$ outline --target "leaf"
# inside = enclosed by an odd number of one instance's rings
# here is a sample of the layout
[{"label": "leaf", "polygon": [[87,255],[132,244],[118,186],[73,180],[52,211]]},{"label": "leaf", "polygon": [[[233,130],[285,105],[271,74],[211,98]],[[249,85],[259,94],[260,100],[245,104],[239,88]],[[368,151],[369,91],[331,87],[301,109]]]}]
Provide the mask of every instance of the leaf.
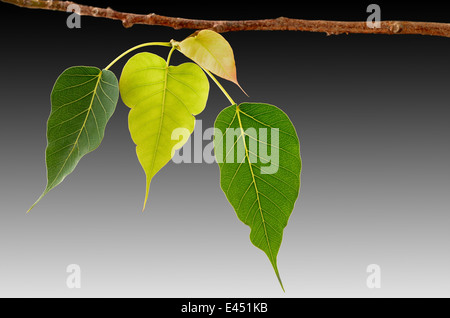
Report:
[{"label": "leaf", "polygon": [[29,211],[52,189],[61,183],[75,168],[82,157],[98,148],[104,136],[106,125],[115,110],[119,95],[118,81],[114,74],[107,70],[101,70],[94,67],[76,66],[65,70],[56,81],[51,94],[51,113],[47,125],[47,147],[46,151],[47,185],[42,195],[32,206]]},{"label": "leaf", "polygon": [[230,45],[222,35],[211,30],[202,30],[195,33],[184,40],[178,43],[179,50],[185,55],[203,68],[217,75],[234,83],[240,87],[237,77],[235,62],[233,51]]},{"label": "leaf", "polygon": [[268,104],[244,103],[238,106],[234,105],[223,110],[218,116],[215,123],[215,128],[220,129],[214,139],[216,158],[220,169],[221,187],[236,213],[239,219],[251,228],[250,239],[252,243],[266,253],[274,269],[281,286],[284,290],[277,266],[277,256],[281,243],[284,229],[292,212],[299,193],[300,185],[301,162],[299,141],[294,127],[286,114],[277,107]]},{"label": "leaf", "polygon": [[131,58],[124,67],[119,84],[122,98],[125,104],[132,109],[129,114],[129,129],[133,140],[137,146],[136,150],[139,161],[146,174],[146,194],[144,204],[145,209],[151,181],[154,176],[173,156],[173,150],[185,144],[178,139],[172,140],[172,132],[178,128],[183,129],[190,134],[194,131],[195,119],[194,115],[201,113],[205,107],[209,92],[209,82],[202,69],[194,63],[185,63],[178,66],[168,66],[165,60],[155,54],[147,53],[139,53]]}]

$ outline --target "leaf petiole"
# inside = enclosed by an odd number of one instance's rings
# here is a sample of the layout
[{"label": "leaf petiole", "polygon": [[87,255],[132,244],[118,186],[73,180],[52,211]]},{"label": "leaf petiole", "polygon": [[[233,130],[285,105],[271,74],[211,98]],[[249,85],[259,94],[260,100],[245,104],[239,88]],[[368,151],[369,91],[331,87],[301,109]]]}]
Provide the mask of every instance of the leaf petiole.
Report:
[{"label": "leaf petiole", "polygon": [[118,61],[126,55],[140,48],[150,46],[157,46],[172,47],[172,44],[169,42],[151,42],[147,43],[141,44],[131,48],[120,55],[109,64],[109,65],[104,69],[107,70],[110,68]]},{"label": "leaf petiole", "polygon": [[236,105],[236,104],[228,93],[220,83],[214,76],[213,74],[206,69],[202,67],[202,68],[211,78],[220,89],[227,98],[231,103],[232,105]]},{"label": "leaf petiole", "polygon": [[169,53],[166,61],[167,66],[169,66],[170,60],[172,55],[176,48],[175,46],[172,46],[172,48]]},{"label": "leaf petiole", "polygon": [[[150,43],[146,43],[135,46],[124,52],[115,59],[106,67],[105,66],[105,70],[109,70],[113,65],[126,55],[134,51],[143,47],[152,46],[158,46],[171,47],[167,60],[167,65],[169,65],[170,58],[177,47],[177,45],[173,45],[176,43],[168,42],[148,42]],[[223,93],[231,103],[232,105],[236,104],[229,94],[228,93],[220,83],[214,76],[211,72],[206,69],[202,67],[202,68],[210,77]]]}]

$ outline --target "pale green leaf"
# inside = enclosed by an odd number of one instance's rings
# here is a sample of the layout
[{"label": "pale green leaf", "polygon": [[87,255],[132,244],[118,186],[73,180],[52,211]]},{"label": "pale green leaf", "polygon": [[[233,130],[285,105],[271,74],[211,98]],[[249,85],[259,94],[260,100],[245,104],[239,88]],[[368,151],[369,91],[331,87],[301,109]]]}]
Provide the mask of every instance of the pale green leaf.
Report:
[{"label": "pale green leaf", "polygon": [[52,189],[61,183],[75,168],[82,157],[97,148],[103,139],[106,126],[108,121],[115,111],[119,95],[118,81],[114,74],[107,70],[101,70],[94,67],[76,66],[66,70],[58,77],[51,94],[51,113],[47,125],[47,147],[46,151],[47,185],[43,193],[30,210]]},{"label": "pale green leaf", "polygon": [[189,134],[193,132],[195,123],[195,115],[199,114],[205,107],[209,92],[209,82],[202,69],[194,63],[185,63],[178,66],[168,66],[165,60],[155,54],[147,53],[139,53],[131,58],[124,67],[120,80],[120,90],[123,101],[131,109],[129,115],[129,128],[132,138],[136,145],[137,156],[146,174],[146,193],[144,205],[144,210],[147,201],[151,181],[158,171],[168,163],[173,156],[173,150],[182,146],[179,138],[173,138],[172,134],[176,128],[184,129]]},{"label": "pale green leaf", "polygon": [[278,108],[269,104],[244,103],[238,106],[234,105],[223,110],[216,119],[215,126],[220,132],[214,139],[215,151],[220,170],[220,181],[221,187],[236,213],[239,219],[251,228],[250,237],[251,242],[266,253],[273,267],[281,285],[283,288],[277,265],[277,255],[282,241],[283,231],[292,212],[299,193],[300,185],[301,163],[299,140],[293,125],[285,113]]}]

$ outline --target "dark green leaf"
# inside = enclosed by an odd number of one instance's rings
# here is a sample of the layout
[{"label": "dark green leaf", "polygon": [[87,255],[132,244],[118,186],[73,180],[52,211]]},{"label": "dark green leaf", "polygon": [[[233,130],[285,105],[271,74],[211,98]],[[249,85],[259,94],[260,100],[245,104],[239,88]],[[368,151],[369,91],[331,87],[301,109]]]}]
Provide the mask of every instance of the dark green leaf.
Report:
[{"label": "dark green leaf", "polygon": [[47,185],[43,193],[30,210],[52,189],[61,183],[75,168],[82,157],[99,146],[104,136],[106,125],[115,110],[119,95],[118,81],[114,74],[107,70],[103,70],[93,67],[78,66],[69,68],[62,73],[55,83],[51,96],[51,113],[47,125],[47,139],[48,143],[46,151]]},{"label": "dark green leaf", "polygon": [[214,139],[216,158],[219,164],[221,180],[221,187],[237,214],[238,218],[251,228],[250,238],[252,243],[266,253],[273,267],[281,285],[283,287],[277,266],[277,256],[281,243],[284,229],[292,212],[299,193],[301,168],[300,147],[298,138],[294,127],[285,113],[276,107],[268,104],[244,103],[238,106],[234,105],[223,110],[216,119],[215,125],[220,131],[220,136],[215,135]]}]

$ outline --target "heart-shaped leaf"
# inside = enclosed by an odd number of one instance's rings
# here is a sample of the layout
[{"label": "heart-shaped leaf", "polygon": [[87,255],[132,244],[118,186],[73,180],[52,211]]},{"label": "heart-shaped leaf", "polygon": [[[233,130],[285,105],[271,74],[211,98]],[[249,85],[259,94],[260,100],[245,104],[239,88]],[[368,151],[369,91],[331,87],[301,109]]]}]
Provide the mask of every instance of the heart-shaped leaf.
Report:
[{"label": "heart-shaped leaf", "polygon": [[183,145],[178,138],[172,138],[173,131],[178,128],[186,130],[189,134],[193,132],[195,123],[195,115],[199,114],[205,108],[209,92],[209,82],[203,70],[197,65],[193,63],[185,63],[178,66],[168,66],[166,61],[157,55],[149,53],[139,53],[131,58],[124,67],[120,80],[120,90],[123,101],[131,109],[129,115],[129,128],[132,138],[136,145],[137,156],[146,174],[146,193],[144,205],[144,210],[147,201],[151,181],[154,176],[162,167],[166,165],[173,156],[175,148],[179,148]]},{"label": "heart-shaped leaf", "polygon": [[46,151],[47,185],[43,193],[29,211],[52,189],[61,183],[75,168],[82,157],[97,148],[103,139],[106,125],[115,110],[119,95],[118,81],[114,74],[107,70],[101,70],[94,67],[76,66],[66,70],[58,77],[51,94],[51,113],[47,125],[47,139],[48,143]]},{"label": "heart-shaped leaf", "polygon": [[178,43],[178,48],[182,53],[202,67],[216,75],[228,80],[234,83],[240,87],[237,78],[235,62],[233,51],[230,45],[223,36],[218,33],[211,30],[202,30],[195,33],[184,40]]},{"label": "heart-shaped leaf", "polygon": [[214,143],[216,158],[219,165],[221,179],[220,183],[223,191],[236,212],[239,219],[251,228],[250,239],[252,243],[266,253],[274,269],[280,283],[283,288],[277,265],[277,255],[281,244],[283,233],[298,196],[300,187],[301,162],[299,141],[294,127],[286,114],[277,107],[268,104],[244,103],[238,106],[234,105],[223,110],[218,116],[215,123],[216,133]]}]

